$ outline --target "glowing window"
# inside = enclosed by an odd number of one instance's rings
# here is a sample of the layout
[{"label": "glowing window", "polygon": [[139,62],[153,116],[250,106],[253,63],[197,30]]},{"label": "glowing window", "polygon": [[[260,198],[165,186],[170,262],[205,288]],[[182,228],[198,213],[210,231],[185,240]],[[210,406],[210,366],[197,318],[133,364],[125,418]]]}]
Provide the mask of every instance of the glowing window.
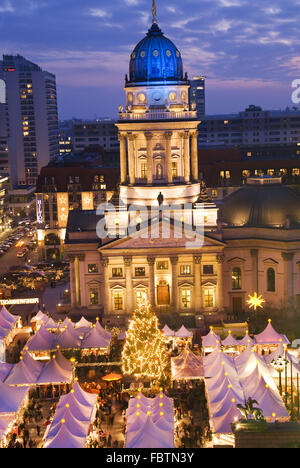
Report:
[{"label": "glowing window", "polygon": [[213,289],[205,289],[204,292],[204,300],[205,308],[210,308],[214,307],[214,293]]},{"label": "glowing window", "polygon": [[189,309],[191,306],[191,290],[182,290],[181,297],[182,307],[185,309]]}]

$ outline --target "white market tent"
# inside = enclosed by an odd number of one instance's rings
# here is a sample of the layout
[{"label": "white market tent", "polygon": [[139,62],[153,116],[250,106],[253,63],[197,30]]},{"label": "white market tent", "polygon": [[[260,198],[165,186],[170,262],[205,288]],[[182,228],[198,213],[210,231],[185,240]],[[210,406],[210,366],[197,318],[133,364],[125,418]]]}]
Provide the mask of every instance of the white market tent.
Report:
[{"label": "white market tent", "polygon": [[204,371],[203,367],[202,360],[195,355],[187,346],[182,353],[176,358],[171,358],[171,363],[172,379],[173,381],[178,380],[187,380],[202,379],[204,376]]},{"label": "white market tent", "polygon": [[11,428],[15,421],[15,416],[11,415],[0,415],[0,442],[4,439],[6,435],[10,432]]},{"label": "white market tent", "polygon": [[46,329],[44,325],[38,330],[38,331],[35,335],[30,338],[27,343],[25,349],[31,352],[48,351],[56,349],[56,335],[51,333]]},{"label": "white market tent", "polygon": [[13,335],[17,327],[20,322],[21,317],[19,316],[15,316],[9,313],[7,309],[3,306],[0,311],[0,340],[2,340],[6,342],[6,344],[9,344],[13,337]]},{"label": "white market tent", "polygon": [[166,324],[162,330],[162,331],[164,335],[164,336],[169,337],[173,337],[175,336],[175,332],[169,328],[167,324]]},{"label": "white market tent", "polygon": [[36,383],[39,385],[46,385],[50,384],[55,385],[62,384],[71,383],[72,379],[72,364],[65,358],[63,356],[60,352],[57,352],[55,356],[51,360],[44,364],[42,372],[38,378]]},{"label": "white market tent", "polygon": [[29,353],[25,354],[19,363],[11,366],[11,369],[5,380],[5,384],[14,387],[25,387],[47,385],[55,385],[71,383],[72,379],[72,365],[68,360],[64,358],[60,352],[57,352],[55,358],[47,362],[42,362],[34,360]]},{"label": "white market tent", "polygon": [[239,341],[234,338],[230,332],[225,340],[222,340],[222,345],[226,347],[234,347],[239,346]]},{"label": "white market tent", "polygon": [[193,337],[193,333],[188,330],[182,324],[182,327],[175,333],[175,337],[178,338],[184,339],[191,338]]},{"label": "white market tent", "polygon": [[[66,326],[62,328],[60,333],[51,333],[47,328],[47,324],[42,326],[33,337],[30,338],[25,347],[24,350],[32,353],[47,352],[59,350],[80,349],[109,349],[112,334],[108,332],[97,322],[95,326],[91,327],[76,327],[68,321]],[[82,324],[85,324],[85,319],[81,320]]]},{"label": "white market tent", "polygon": [[56,342],[56,347],[60,347],[57,349],[66,349],[64,350],[73,349],[77,349],[81,347],[80,333],[72,327],[69,327],[64,330],[61,334],[57,335]]},{"label": "white market tent", "polygon": [[161,392],[155,399],[147,398],[139,391],[138,397],[129,400],[129,406],[126,412],[127,423],[126,440],[126,448],[174,448],[174,404],[173,399],[169,398]]},{"label": "white market tent", "polygon": [[9,375],[5,381],[6,384],[13,386],[30,386],[35,385],[41,373],[43,368],[43,364],[35,360],[31,357],[29,353],[27,353],[21,358],[20,362],[14,365]]},{"label": "white market tent", "polygon": [[90,426],[95,417],[96,411],[97,395],[88,394],[82,390],[77,382],[70,393],[61,397],[56,410],[51,426],[46,434],[46,438],[44,448],[85,448],[86,444],[86,440],[90,430]]},{"label": "white market tent", "polygon": [[211,330],[207,335],[202,337],[202,343],[204,348],[214,348],[219,346],[221,342],[221,338]]},{"label": "white market tent", "polygon": [[80,437],[76,436],[69,431],[65,425],[66,424],[61,424],[60,428],[54,437],[46,440],[44,445],[44,449],[81,449],[85,448],[86,444],[86,437]]},{"label": "white market tent", "polygon": [[0,383],[0,414],[3,415],[15,414],[24,406],[27,400],[28,394],[28,387],[11,387],[4,383]]},{"label": "white market tent", "polygon": [[286,336],[280,334],[276,332],[271,323],[270,319],[269,322],[265,330],[261,333],[257,335],[255,335],[255,340],[257,344],[266,345],[271,344],[275,345],[276,344],[285,344],[289,345],[290,343]]},{"label": "white market tent", "polygon": [[241,340],[237,340],[238,344],[238,346],[246,346],[251,345],[251,346],[255,345],[255,341],[250,337],[248,333],[247,333],[243,339]]},{"label": "white market tent", "polygon": [[151,448],[164,449],[169,449],[174,448],[174,430],[164,430],[159,427],[159,425],[154,423],[151,416],[148,416],[144,425],[139,429],[135,432],[128,433],[126,437],[126,448],[137,449],[142,448],[147,449]]},{"label": "white market tent", "polygon": [[3,363],[5,362],[0,362],[0,382],[4,382],[5,380],[9,375],[14,365],[13,364]]},{"label": "white market tent", "polygon": [[98,327],[96,325],[86,336],[82,341],[81,344],[81,348],[84,349],[105,349],[109,347],[111,339],[111,336],[109,337],[100,331]]},{"label": "white market tent", "polygon": [[92,327],[92,323],[88,321],[83,317],[82,317],[79,322],[78,321],[75,325],[75,328],[90,328]]}]

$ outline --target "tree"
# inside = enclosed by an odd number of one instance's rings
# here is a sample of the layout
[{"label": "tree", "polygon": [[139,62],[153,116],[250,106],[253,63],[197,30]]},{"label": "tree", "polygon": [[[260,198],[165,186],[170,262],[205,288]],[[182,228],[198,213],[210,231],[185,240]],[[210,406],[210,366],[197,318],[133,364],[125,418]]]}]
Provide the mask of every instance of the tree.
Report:
[{"label": "tree", "polygon": [[158,319],[155,313],[152,309],[145,295],[139,304],[138,308],[136,309],[130,322],[122,355],[122,367],[124,375],[132,375],[141,378],[150,378],[159,382],[165,379],[169,360],[166,346],[162,332],[158,327]]}]

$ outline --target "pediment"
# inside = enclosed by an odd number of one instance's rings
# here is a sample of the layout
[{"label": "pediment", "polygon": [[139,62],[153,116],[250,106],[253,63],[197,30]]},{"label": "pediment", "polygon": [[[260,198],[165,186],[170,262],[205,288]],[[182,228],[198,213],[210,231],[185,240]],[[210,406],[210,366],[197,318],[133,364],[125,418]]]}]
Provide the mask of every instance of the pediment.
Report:
[{"label": "pediment", "polygon": [[116,284],[109,289],[114,290],[121,290],[119,289],[123,290],[126,289],[123,285],[119,284]]},{"label": "pediment", "polygon": [[194,231],[190,228],[186,228],[184,232],[181,223],[177,224],[170,224],[162,220],[151,226],[147,226],[127,237],[121,239],[113,240],[100,248],[99,251],[108,250],[127,250],[161,248],[176,248],[199,249],[207,247],[215,247],[217,248],[224,247],[224,242],[206,235],[202,236]]},{"label": "pediment", "polygon": [[227,261],[227,263],[235,264],[242,263],[246,262],[246,260],[242,258],[238,257],[235,257]]},{"label": "pediment", "polygon": [[265,264],[279,265],[278,264],[278,262],[271,258],[267,258],[269,259],[266,259],[262,262]]}]

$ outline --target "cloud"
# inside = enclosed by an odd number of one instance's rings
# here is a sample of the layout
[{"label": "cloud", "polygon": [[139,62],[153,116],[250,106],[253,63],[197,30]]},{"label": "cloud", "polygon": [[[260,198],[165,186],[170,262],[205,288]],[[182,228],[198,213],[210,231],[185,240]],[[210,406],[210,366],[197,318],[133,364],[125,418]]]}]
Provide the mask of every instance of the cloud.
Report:
[{"label": "cloud", "polygon": [[103,18],[111,17],[111,14],[105,10],[100,8],[93,8],[89,10],[89,14],[94,17]]},{"label": "cloud", "polygon": [[6,0],[0,4],[0,13],[13,13],[15,10],[11,2],[12,1]]}]

